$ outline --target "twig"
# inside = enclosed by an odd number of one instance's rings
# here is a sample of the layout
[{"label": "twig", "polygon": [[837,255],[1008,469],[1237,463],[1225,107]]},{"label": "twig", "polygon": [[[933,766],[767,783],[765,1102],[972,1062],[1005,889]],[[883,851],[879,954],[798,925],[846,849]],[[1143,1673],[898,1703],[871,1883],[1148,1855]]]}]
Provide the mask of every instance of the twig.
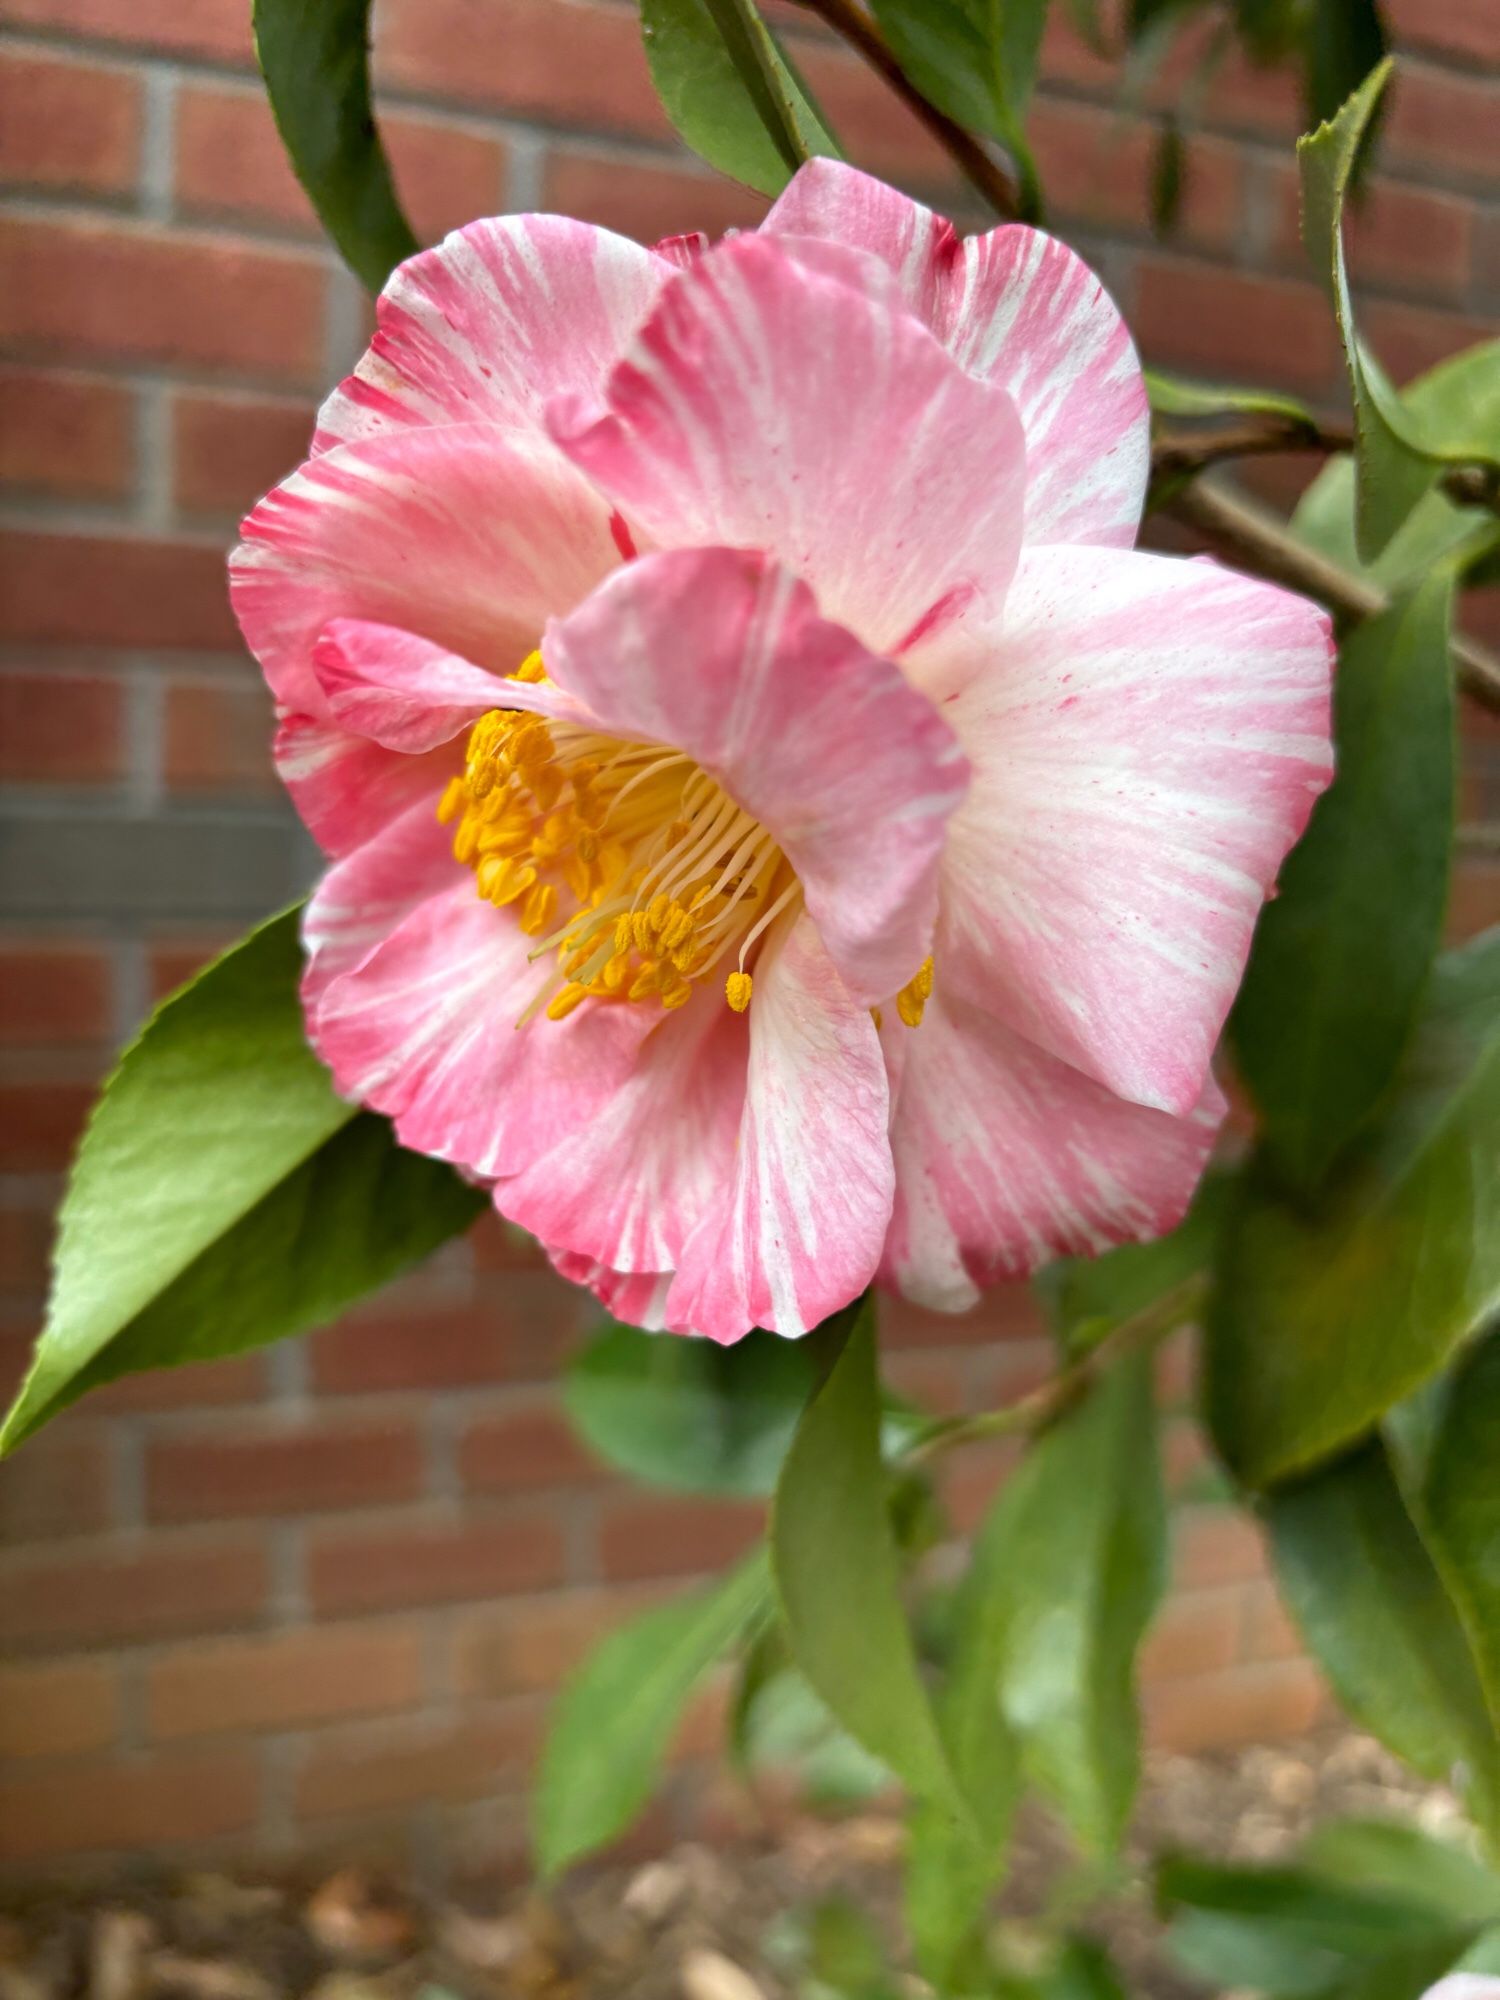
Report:
[{"label": "twig", "polygon": [[[1168,502],[1166,511],[1198,531],[1219,552],[1256,573],[1320,601],[1336,612],[1363,619],[1388,609],[1389,595],[1299,542],[1268,514],[1216,487],[1198,483],[1183,488]],[[1500,661],[1466,635],[1455,633],[1451,648],[1460,689],[1478,704],[1500,714]]]},{"label": "twig", "polygon": [[1213,429],[1159,430],[1152,440],[1152,479],[1190,477],[1221,461],[1286,451],[1339,452],[1352,449],[1352,434],[1349,428],[1273,413]]},{"label": "twig", "polygon": [[870,16],[853,0],[797,0],[800,5],[819,18],[854,49],[924,125],[979,194],[1003,219],[1016,219],[1023,210],[1017,176],[993,158],[972,135],[936,107],[910,82]]},{"label": "twig", "polygon": [[918,1463],[959,1445],[993,1437],[1034,1434],[1047,1428],[1076,1403],[1103,1369],[1122,1355],[1147,1350],[1188,1321],[1207,1296],[1207,1278],[1198,1273],[1167,1292],[1138,1313],[1119,1324],[1083,1356],[1035,1390],[1002,1408],[970,1415],[936,1420],[916,1436],[906,1454],[908,1462]]}]

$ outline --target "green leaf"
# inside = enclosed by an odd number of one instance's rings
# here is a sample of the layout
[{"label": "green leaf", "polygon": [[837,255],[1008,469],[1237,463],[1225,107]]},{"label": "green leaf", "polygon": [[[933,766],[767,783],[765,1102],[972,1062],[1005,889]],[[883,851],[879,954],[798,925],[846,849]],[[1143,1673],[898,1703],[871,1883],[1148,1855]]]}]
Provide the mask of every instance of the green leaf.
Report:
[{"label": "green leaf", "polygon": [[1263,911],[1230,1028],[1240,1071],[1262,1114],[1264,1147],[1292,1188],[1311,1193],[1386,1090],[1415,1020],[1441,934],[1446,902],[1455,790],[1455,733],[1452,677],[1447,664],[1452,580],[1439,574],[1380,616],[1360,624],[1345,643],[1335,684],[1334,728],[1337,774],[1281,872],[1278,895]]},{"label": "green leaf", "polygon": [[991,1548],[987,1617],[996,1620],[1002,1710],[1022,1749],[1023,1767],[1089,1849],[1104,1853],[1118,1845],[1133,1799],[1140,1765],[1134,1667],[1138,1644],[1160,1597],[1165,1577],[1165,1509],[1157,1451],[1149,1359],[1133,1354],[1114,1363],[1083,1401],[1039,1438],[997,1498],[984,1535]]},{"label": "green leaf", "polygon": [[1326,1882],[1378,1893],[1419,1905],[1455,1925],[1500,1923],[1500,1878],[1466,1849],[1399,1820],[1349,1819],[1327,1822],[1313,1829],[1299,1849],[1299,1862]]},{"label": "green leaf", "polygon": [[864,1803],[892,1786],[891,1774],[837,1724],[827,1707],[797,1669],[789,1667],[758,1685],[746,1702],[741,1730],[744,1763],[751,1770],[767,1769],[794,1772],[801,1796],[816,1810],[844,1810]]},{"label": "green leaf", "polygon": [[1461,1359],[1442,1397],[1421,1494],[1422,1527],[1467,1630],[1494,1723],[1500,1730],[1500,1478],[1500,1331],[1492,1331]]},{"label": "green leaf", "polygon": [[899,1592],[899,1561],[890,1526],[880,1445],[880,1402],[876,1376],[873,1305],[868,1296],[824,1327],[825,1342],[843,1341],[828,1377],[802,1418],[784,1465],[773,1508],[771,1539],[776,1580],[792,1653],[810,1683],[850,1734],[920,1797],[933,1799],[959,1818],[965,1815],[921,1679]]},{"label": "green leaf", "polygon": [[1125,1323],[1212,1267],[1218,1234],[1231,1197],[1232,1177],[1223,1171],[1211,1171],[1202,1179],[1186,1217],[1173,1231],[1149,1243],[1124,1245],[1095,1257],[1062,1258],[1045,1267],[1034,1280],[1064,1352],[1071,1357],[1084,1354]]},{"label": "green leaf", "polygon": [[1265,1500],[1265,1512],[1279,1585],[1300,1629],[1351,1716],[1422,1773],[1445,1782],[1464,1771],[1477,1812],[1492,1824],[1500,1800],[1500,1751],[1463,1627],[1403,1502],[1383,1447],[1377,1440],[1297,1484],[1282,1488]]},{"label": "green leaf", "polygon": [[641,0],[642,32],[652,78],[670,121],[686,142],[716,169],[766,195],[779,194],[802,162],[816,155],[843,156],[800,77],[750,0]]},{"label": "green leaf", "polygon": [[1036,220],[1041,212],[1035,165],[1025,137],[1025,114],[1036,80],[1048,0],[871,0],[876,19],[903,70],[922,95],[960,125],[998,140],[1011,152],[1021,173],[1026,219]]},{"label": "green leaf", "polygon": [[608,1323],[568,1366],[565,1394],[568,1415],[584,1439],[605,1460],[649,1484],[680,1491],[755,1496],[771,1492],[800,1414],[818,1380],[817,1357],[808,1344],[757,1331],[732,1347],[654,1334]]},{"label": "green leaf", "polygon": [[1316,431],[1318,419],[1306,404],[1290,396],[1253,387],[1200,385],[1158,370],[1146,369],[1144,373],[1151,409],[1158,416],[1205,420],[1248,415],[1268,415]]},{"label": "green leaf", "polygon": [[548,1878],[623,1832],[648,1800],[677,1724],[698,1683],[729,1649],[771,1613],[771,1586],[766,1551],[762,1547],[715,1587],[643,1613],[607,1637],[567,1682],[554,1711],[532,1800],[532,1838],[539,1869]]},{"label": "green leaf", "polygon": [[1447,423],[1419,420],[1405,407],[1371,356],[1363,349],[1356,331],[1342,240],[1342,208],[1362,144],[1393,66],[1389,57],[1374,69],[1333,119],[1297,143],[1302,191],[1302,231],[1308,253],[1333,302],[1350,377],[1356,436],[1356,547],[1364,561],[1372,561],[1391,541],[1445,464],[1500,465],[1500,443],[1466,412],[1454,412]]},{"label": "green leaf", "polygon": [[[1351,456],[1340,453],[1326,465],[1299,502],[1291,524],[1294,533],[1342,567],[1393,593],[1417,584],[1442,564],[1460,579],[1500,549],[1500,523],[1488,507],[1458,504],[1437,486],[1419,500],[1388,544],[1370,563],[1362,562],[1354,541],[1355,471]],[[1402,404],[1424,433],[1453,434],[1463,425],[1500,450],[1500,341],[1483,342],[1445,360],[1402,389]]]},{"label": "green leaf", "polygon": [[446,1166],[398,1149],[385,1122],[339,1099],[304,1039],[298,990],[301,961],[295,909],[259,928],[161,1007],[123,1056],[93,1112],[61,1211],[50,1305],[31,1369],[0,1435],[0,1451],[9,1451],[83,1391],[131,1372],[233,1353],[285,1337],[328,1317],[468,1225],[485,1203]]},{"label": "green leaf", "polygon": [[1456,1961],[1474,1938],[1474,1929],[1416,1900],[1324,1877],[1312,1866],[1232,1867],[1181,1855],[1164,1857],[1157,1870],[1157,1895],[1163,1913],[1174,1918],[1167,1943],[1175,1961],[1219,1989],[1246,1988],[1291,2000],[1414,2000]]},{"label": "green leaf", "polygon": [[295,171],[326,230],[351,269],[371,291],[378,291],[395,266],[418,250],[419,244],[401,209],[373,117],[368,62],[369,0],[253,0],[252,13],[256,50],[278,129]]},{"label": "green leaf", "polygon": [[1206,1409],[1220,1454],[1246,1484],[1258,1487],[1291,1475],[1350,1444],[1431,1374],[1500,1307],[1500,1163],[1491,1140],[1500,1120],[1500,932],[1493,932],[1438,960],[1422,1016],[1380,1116],[1345,1156],[1314,1211],[1290,1202],[1265,1172],[1251,1166],[1225,1224],[1205,1331]]}]

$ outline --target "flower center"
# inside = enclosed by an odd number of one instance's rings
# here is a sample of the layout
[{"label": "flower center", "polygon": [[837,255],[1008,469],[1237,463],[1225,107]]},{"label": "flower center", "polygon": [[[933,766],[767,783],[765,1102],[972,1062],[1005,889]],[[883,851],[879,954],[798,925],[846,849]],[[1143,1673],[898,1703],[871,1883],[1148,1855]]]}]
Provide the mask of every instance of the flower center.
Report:
[{"label": "flower center", "polygon": [[[800,895],[800,883],[772,837],[689,757],[658,744],[627,744],[575,724],[496,707],[473,724],[462,774],[451,780],[438,807],[439,820],[455,823],[453,853],[475,872],[478,894],[497,906],[517,905],[521,930],[539,939],[533,958],[556,952],[558,970],[522,1016],[522,1023],[544,1005],[549,1018],[560,1021],[587,997],[679,1007],[733,955],[723,988],[730,1008],[743,1013],[752,998],[751,952],[768,928]],[[514,678],[535,683],[546,677],[540,653],[532,652]]]}]

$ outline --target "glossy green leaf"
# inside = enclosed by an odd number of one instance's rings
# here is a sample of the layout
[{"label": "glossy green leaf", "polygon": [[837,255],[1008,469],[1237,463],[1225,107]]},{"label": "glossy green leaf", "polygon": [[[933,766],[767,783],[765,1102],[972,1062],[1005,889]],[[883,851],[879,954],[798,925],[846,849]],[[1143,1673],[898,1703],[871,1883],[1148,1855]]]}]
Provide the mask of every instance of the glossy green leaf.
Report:
[{"label": "glossy green leaf", "polygon": [[255,931],[157,1010],[107,1083],[82,1140],[60,1216],[50,1303],[34,1361],[0,1436],[0,1449],[9,1450],[84,1391],[124,1374],[237,1352],[302,1331],[379,1285],[472,1221],[485,1202],[448,1167],[397,1148],[386,1123],[339,1099],[304,1039],[298,990],[301,960],[295,909]]},{"label": "glossy green leaf", "polygon": [[1263,1144],[1290,1187],[1315,1191],[1332,1161],[1386,1091],[1413,1026],[1441,936],[1446,903],[1455,791],[1454,701],[1448,651],[1452,584],[1441,574],[1354,631],[1343,647],[1335,687],[1334,732],[1337,774],[1281,872],[1278,896],[1263,910],[1230,1028],[1240,1071],[1262,1114]]},{"label": "glossy green leaf", "polygon": [[819,1378],[814,1348],[761,1331],[730,1347],[645,1332],[611,1323],[601,1330],[568,1367],[565,1393],[568,1415],[583,1438],[605,1460],[649,1484],[682,1491],[742,1495],[763,1495],[771,1492],[801,1412]]},{"label": "glossy green leaf", "polygon": [[868,1297],[822,1330],[827,1345],[842,1341],[830,1373],[801,1420],[783,1468],[774,1503],[771,1540],[776,1579],[792,1653],[808,1680],[849,1733],[919,1796],[936,1801],[960,1818],[965,1815],[922,1681],[899,1590],[899,1561],[888,1517],[880,1440],[881,1409],[876,1375],[873,1304]]},{"label": "glossy green leaf", "polygon": [[1423,1531],[1465,1624],[1496,1729],[1500,1732],[1500,1331],[1492,1331],[1461,1358],[1441,1396],[1420,1497]]},{"label": "glossy green leaf", "polygon": [[1314,1210],[1290,1201],[1263,1171],[1250,1169],[1224,1226],[1205,1332],[1206,1410],[1220,1453],[1245,1483],[1256,1487],[1289,1476],[1351,1443],[1431,1374],[1500,1307],[1500,1162],[1491,1140],[1500,1118],[1500,933],[1493,932],[1438,960],[1419,1024],[1379,1116],[1345,1156]]},{"label": "glossy green leaf", "polygon": [[1231,1175],[1212,1170],[1202,1180],[1186,1217],[1177,1228],[1149,1243],[1124,1245],[1095,1257],[1062,1258],[1043,1268],[1034,1281],[1063,1350],[1072,1357],[1086,1352],[1128,1321],[1187,1285],[1196,1275],[1206,1276],[1213,1263],[1219,1231],[1231,1197]]},{"label": "glossy green leaf", "polygon": [[253,0],[252,14],[256,51],[277,125],[293,167],[328,234],[352,270],[371,291],[378,291],[393,268],[420,247],[400,207],[373,117],[368,58],[370,0]]},{"label": "glossy green leaf", "polygon": [[1445,464],[1500,465],[1500,442],[1470,410],[1451,410],[1444,419],[1416,417],[1403,403],[1357,337],[1342,241],[1342,208],[1359,153],[1391,71],[1389,58],[1374,69],[1332,120],[1298,142],[1304,244],[1335,309],[1351,383],[1356,437],[1355,512],[1356,548],[1364,561],[1372,561],[1389,544]]},{"label": "glossy green leaf", "polygon": [[[1362,563],[1354,541],[1355,474],[1353,458],[1343,453],[1330,460],[1301,498],[1291,522],[1293,533],[1343,568],[1388,591],[1399,592],[1419,583],[1441,565],[1461,579],[1500,550],[1500,520],[1486,507],[1458,504],[1436,485],[1421,498],[1386,547],[1370,563]],[[1465,421],[1500,448],[1500,341],[1489,341],[1450,357],[1402,389],[1403,404],[1422,428],[1447,433]]]},{"label": "glossy green leaf", "polygon": [[1271,416],[1312,429],[1318,427],[1315,415],[1305,403],[1287,395],[1254,387],[1202,385],[1149,367],[1144,373],[1151,409],[1158,416],[1206,420],[1240,416]]},{"label": "glossy green leaf", "polygon": [[1138,1780],[1139,1752],[1134,1666],[1138,1645],[1161,1594],[1165,1573],[1165,1511],[1157,1452],[1149,1360],[1137,1354],[1115,1362],[1081,1402],[1040,1437],[1000,1493],[984,1532],[990,1553],[985,1616],[996,1624],[990,1643],[1001,1657],[1001,1708],[1021,1748],[1024,1771],[1060,1810],[1084,1846],[1097,1852],[1113,1850],[1121,1837]]},{"label": "glossy green leaf", "polygon": [[1013,155],[1023,180],[1023,201],[1028,219],[1036,220],[1040,207],[1034,162],[1025,138],[1025,114],[1036,80],[1048,0],[871,0],[876,19],[903,70],[924,96],[960,125],[999,140]]},{"label": "glossy green leaf", "polygon": [[538,1866],[549,1877],[621,1834],[649,1799],[674,1731],[700,1681],[730,1648],[770,1614],[772,1602],[767,1553],[762,1547],[715,1587],[645,1612],[608,1636],[567,1682],[554,1711],[532,1800],[532,1838]]},{"label": "glossy green leaf", "polygon": [[840,150],[791,62],[762,20],[752,0],[641,0],[642,32],[652,79],[669,118],[686,143],[718,170],[766,195],[778,194],[802,162],[816,155],[840,157]]},{"label": "glossy green leaf", "polygon": [[1265,1514],[1281,1593],[1350,1715],[1426,1776],[1447,1781],[1464,1772],[1476,1814],[1492,1824],[1500,1801],[1500,1750],[1463,1626],[1407,1510],[1381,1443],[1376,1440],[1300,1482],[1281,1488],[1265,1501]]}]

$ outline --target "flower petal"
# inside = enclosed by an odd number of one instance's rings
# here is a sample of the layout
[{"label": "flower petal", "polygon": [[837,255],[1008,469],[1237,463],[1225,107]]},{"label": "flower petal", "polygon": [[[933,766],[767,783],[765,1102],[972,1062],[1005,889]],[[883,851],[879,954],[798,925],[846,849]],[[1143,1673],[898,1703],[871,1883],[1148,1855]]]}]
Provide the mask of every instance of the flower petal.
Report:
[{"label": "flower petal", "polygon": [[498,706],[585,722],[591,719],[578,703],[554,688],[496,675],[416,635],[387,625],[356,619],[335,619],[326,626],[315,645],[312,664],[337,723],[392,750],[416,755],[451,741],[482,715]]},{"label": "flower petal", "polygon": [[887,1026],[887,1036],[904,1035],[903,1075],[892,1130],[897,1189],[881,1277],[915,1302],[946,1311],[972,1306],[983,1285],[1026,1274],[1057,1254],[1096,1254],[1114,1243],[1154,1238],[1180,1221],[1205,1164],[1225,1105],[1211,1077],[1189,1115],[1181,1118],[1127,1103],[979,1010],[943,995],[940,987],[916,1030]]},{"label": "flower petal", "polygon": [[[309,899],[302,921],[302,937],[307,960],[301,995],[311,1021],[330,982],[361,965],[419,903],[460,883],[472,884],[468,873],[452,858],[451,831],[438,824],[434,808],[435,792],[408,807],[326,872]],[[409,767],[417,760],[401,759]]]},{"label": "flower petal", "polygon": [[446,747],[418,757],[392,752],[323,718],[293,713],[282,716],[276,731],[273,751],[276,768],[306,826],[326,852],[335,856],[351,854],[421,799],[432,813],[443,786],[456,767],[456,755]]},{"label": "flower petal", "polygon": [[964,795],[968,771],[954,736],[936,708],[891,663],[868,652],[850,633],[819,616],[808,586],[754,552],[712,549],[669,551],[641,558],[613,575],[572,615],[549,626],[543,645],[549,672],[561,688],[584,703],[608,734],[671,743],[712,772],[740,806],[774,835],[802,882],[807,908],[845,982],[866,1005],[888,996],[914,975],[930,948],[946,820]]},{"label": "flower petal", "polygon": [[309,1023],[309,1036],[341,1093],[389,1115],[403,1145],[453,1162],[486,1179],[518,1171],[592,1119],[628,1070],[645,1024],[644,1011],[620,1006],[584,1006],[560,1023],[538,1018],[519,1031],[515,1022],[548,974],[527,958],[530,943],[511,914],[481,901],[468,880],[419,903],[377,948],[327,986]]},{"label": "flower petal", "polygon": [[699,1217],[728,1183],[745,1084],[747,1033],[745,1019],[728,1009],[721,991],[701,987],[687,1006],[667,1016],[630,1004],[601,1007],[599,1013],[631,1016],[649,1028],[629,1072],[587,1118],[579,1117],[527,1169],[495,1188],[495,1201],[502,1213],[546,1243],[553,1258],[566,1251],[618,1273],[645,1275],[670,1270]]},{"label": "flower petal", "polygon": [[1329,777],[1330,623],[1310,602],[1203,561],[1088,549],[1027,550],[982,671],[945,711],[974,765],[970,794],[950,824],[936,953],[938,989],[963,995],[1129,1099],[1181,1114],[1193,1107],[1242,971],[1260,905]]},{"label": "flower petal", "polygon": [[846,625],[878,653],[897,652],[913,632],[979,598],[1003,596],[1015,561],[1026,473],[1021,428],[1007,394],[964,374],[914,318],[896,308],[888,283],[858,284],[865,258],[846,251],[835,273],[770,237],[739,237],[719,245],[668,287],[600,399],[561,398],[548,413],[555,437],[637,525],[662,547],[724,545],[759,549],[784,562],[813,587],[824,615]]},{"label": "flower petal", "polygon": [[392,274],[377,304],[377,332],[357,368],[328,398],[319,414],[314,452],[402,428],[485,420],[522,435],[540,430],[540,413],[548,397],[567,388],[595,389],[604,379],[673,270],[673,261],[601,228],[560,216],[528,214],[479,220],[449,235],[441,245],[411,258]]},{"label": "flower petal", "polygon": [[397,626],[496,673],[510,673],[535,646],[546,617],[576,604],[619,559],[606,505],[551,447],[518,448],[491,424],[457,424],[441,429],[413,429],[331,451],[310,461],[258,504],[243,525],[243,539],[231,558],[231,598],[243,631],[282,706],[317,717],[330,711],[312,663],[315,641],[333,618],[357,618]]},{"label": "flower petal", "polygon": [[620,1273],[573,1252],[547,1252],[555,1270],[568,1282],[586,1286],[615,1319],[652,1331],[665,1330],[664,1307],[673,1273]]},{"label": "flower petal", "polygon": [[1142,375],[1125,323],[1094,272],[1067,245],[1023,225],[1007,225],[959,244],[945,219],[844,163],[819,159],[801,167],[762,225],[765,232],[820,238],[874,252],[897,274],[909,305],[970,373],[1011,392],[1025,433],[1027,468],[1024,539],[1028,543],[1085,543],[1129,548],[1136,538],[1149,472],[1149,409]]},{"label": "flower petal", "polygon": [[889,1100],[880,1043],[871,1016],[846,991],[809,918],[804,915],[761,961],[749,1014],[750,1046],[746,1095],[727,1196],[712,1204],[685,1245],[664,1311],[668,1327],[733,1342],[757,1325],[788,1335],[800,1335],[854,1299],[875,1275],[891,1212],[894,1178],[888,1136]]}]

